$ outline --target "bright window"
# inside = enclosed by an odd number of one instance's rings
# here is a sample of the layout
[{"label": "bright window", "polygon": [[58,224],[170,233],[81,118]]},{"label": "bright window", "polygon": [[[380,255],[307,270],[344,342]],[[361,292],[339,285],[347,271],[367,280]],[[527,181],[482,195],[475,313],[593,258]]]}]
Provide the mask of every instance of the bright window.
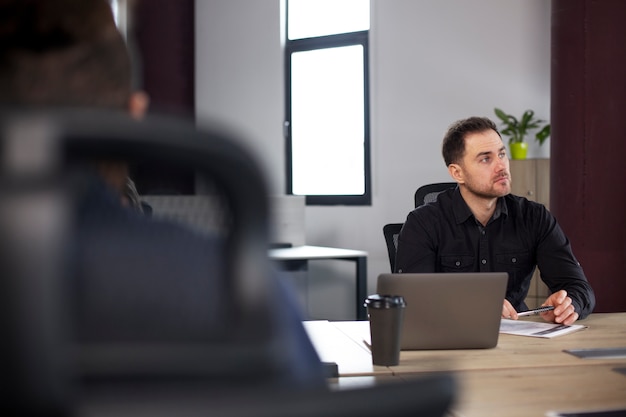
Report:
[{"label": "bright window", "polygon": [[369,0],[288,0],[288,39],[292,40],[368,30],[370,25]]},{"label": "bright window", "polygon": [[358,204],[367,205],[371,203],[369,159],[368,46],[369,12],[369,0],[288,0],[287,7],[288,38],[286,47],[287,87],[287,114],[286,121],[288,173],[288,193],[307,196],[307,204]]}]

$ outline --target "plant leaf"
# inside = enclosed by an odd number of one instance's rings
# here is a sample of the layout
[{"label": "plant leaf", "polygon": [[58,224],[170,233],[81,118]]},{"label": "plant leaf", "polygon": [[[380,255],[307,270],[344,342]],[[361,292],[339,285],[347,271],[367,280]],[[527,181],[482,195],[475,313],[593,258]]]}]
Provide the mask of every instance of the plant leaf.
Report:
[{"label": "plant leaf", "polygon": [[540,145],[543,145],[546,139],[550,136],[551,132],[551,128],[550,124],[546,124],[539,132],[537,132],[535,136]]},{"label": "plant leaf", "polygon": [[508,123],[508,121],[509,115],[504,112],[500,109],[499,108],[495,108],[494,111],[498,118],[500,118],[504,123]]}]

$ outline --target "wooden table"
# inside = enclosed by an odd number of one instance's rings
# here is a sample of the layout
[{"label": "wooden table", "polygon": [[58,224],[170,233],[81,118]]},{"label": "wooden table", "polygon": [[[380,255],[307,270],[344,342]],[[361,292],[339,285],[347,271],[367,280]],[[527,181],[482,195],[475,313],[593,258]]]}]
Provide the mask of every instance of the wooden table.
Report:
[{"label": "wooden table", "polygon": [[465,417],[482,416],[545,416],[549,410],[581,411],[610,408],[626,408],[626,373],[618,372],[626,368],[626,358],[598,359],[582,359],[562,351],[566,349],[589,349],[613,347],[626,347],[626,313],[594,314],[577,324],[588,325],[587,329],[555,338],[548,339],[500,334],[497,347],[492,349],[458,350],[402,351],[399,366],[386,367],[372,366],[370,353],[362,339],[368,335],[367,322],[305,322],[305,326],[323,361],[335,361],[338,365],[340,377],[389,376],[405,379],[419,376],[429,372],[450,371],[457,376],[460,388],[459,396],[452,415]]},{"label": "wooden table", "polygon": [[504,369],[461,371],[456,373],[460,389],[459,396],[451,414],[455,417],[493,416],[522,417],[545,417],[548,411],[562,411],[577,412],[608,409],[626,409],[626,374],[621,374],[615,371],[616,365],[604,364],[597,364],[592,366],[557,366],[549,368],[531,367],[520,369]]}]

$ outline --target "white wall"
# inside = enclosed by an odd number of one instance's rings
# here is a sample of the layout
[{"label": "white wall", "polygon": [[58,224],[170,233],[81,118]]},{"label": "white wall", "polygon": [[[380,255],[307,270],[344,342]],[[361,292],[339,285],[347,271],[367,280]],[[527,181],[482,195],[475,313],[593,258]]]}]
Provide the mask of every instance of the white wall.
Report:
[{"label": "white wall", "polygon": [[[368,207],[306,207],[306,239],[308,244],[343,247],[368,251],[368,292],[374,292],[377,275],[390,269],[381,228],[386,222],[402,222],[412,208],[414,191],[420,184],[450,180],[439,152],[441,139],[448,125],[457,119],[473,115],[495,118],[493,108],[497,106],[516,115],[531,107],[542,118],[549,119],[550,97],[550,2],[543,0],[372,0],[372,19],[370,35],[371,135],[373,184],[373,204]],[[216,118],[233,126],[242,133],[265,167],[273,192],[284,193],[284,140],[282,134],[284,102],[281,7],[280,0],[196,0],[196,56],[197,116],[200,121]],[[311,318],[353,319],[354,266],[348,263],[326,261],[310,263],[308,313]],[[549,142],[540,147],[531,143],[530,157],[549,157]]]}]

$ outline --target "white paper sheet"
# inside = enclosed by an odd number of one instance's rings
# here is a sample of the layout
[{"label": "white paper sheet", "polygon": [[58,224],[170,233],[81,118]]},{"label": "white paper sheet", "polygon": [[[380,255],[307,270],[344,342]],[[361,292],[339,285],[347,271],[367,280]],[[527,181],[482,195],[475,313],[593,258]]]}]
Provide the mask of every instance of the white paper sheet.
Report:
[{"label": "white paper sheet", "polygon": [[500,333],[524,336],[546,338],[553,338],[587,328],[587,326],[574,324],[575,325],[566,325],[551,323],[520,320],[501,319],[500,329]]}]

